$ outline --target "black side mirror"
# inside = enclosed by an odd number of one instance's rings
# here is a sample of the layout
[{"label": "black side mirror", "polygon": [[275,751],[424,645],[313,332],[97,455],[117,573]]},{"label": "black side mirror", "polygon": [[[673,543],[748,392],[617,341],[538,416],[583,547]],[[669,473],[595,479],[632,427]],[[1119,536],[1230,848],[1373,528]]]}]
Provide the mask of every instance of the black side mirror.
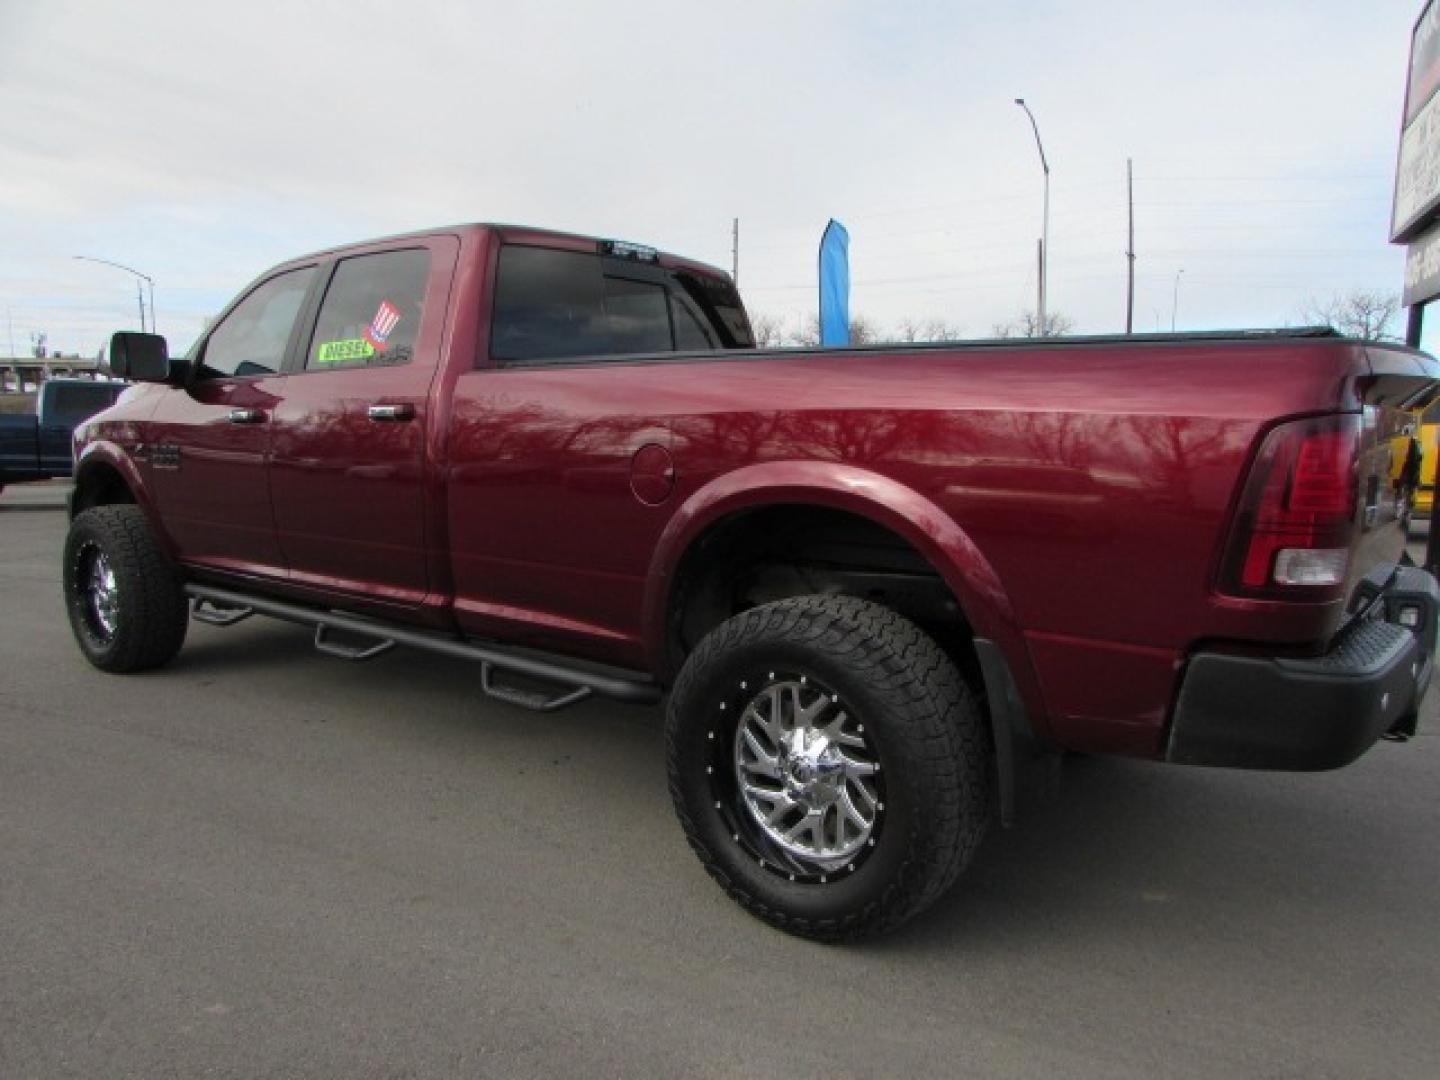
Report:
[{"label": "black side mirror", "polygon": [[111,372],[119,377],[133,381],[166,383],[171,380],[171,367],[166,339],[162,336],[147,333],[122,331],[112,335],[108,361]]}]

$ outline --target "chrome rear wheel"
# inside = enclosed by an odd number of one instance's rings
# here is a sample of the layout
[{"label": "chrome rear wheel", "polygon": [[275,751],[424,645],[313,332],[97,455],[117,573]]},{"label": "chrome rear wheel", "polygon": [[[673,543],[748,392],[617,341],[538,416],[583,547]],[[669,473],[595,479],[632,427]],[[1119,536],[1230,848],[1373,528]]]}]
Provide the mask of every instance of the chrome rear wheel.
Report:
[{"label": "chrome rear wheel", "polygon": [[804,596],[763,605],[733,616],[704,638],[686,660],[668,700],[666,734],[671,793],[682,828],[705,867],[732,898],[761,919],[790,932],[825,940],[844,940],[892,928],[934,901],[963,870],[984,833],[989,814],[990,755],[983,713],[955,665],[921,629],[890,609],[854,597]]},{"label": "chrome rear wheel", "polygon": [[823,876],[847,869],[870,844],[884,814],[878,753],[864,735],[864,725],[838,695],[800,675],[778,675],[767,671],[761,687],[741,709],[732,742],[732,767],[738,806],[756,838],[786,856],[777,870],[786,864],[805,876]]}]

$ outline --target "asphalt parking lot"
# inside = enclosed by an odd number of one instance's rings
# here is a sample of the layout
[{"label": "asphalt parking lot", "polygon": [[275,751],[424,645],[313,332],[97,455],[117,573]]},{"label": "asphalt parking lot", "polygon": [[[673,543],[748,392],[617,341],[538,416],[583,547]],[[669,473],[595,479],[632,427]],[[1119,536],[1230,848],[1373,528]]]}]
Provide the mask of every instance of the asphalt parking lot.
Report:
[{"label": "asphalt parking lot", "polygon": [[1407,745],[1382,744],[1350,769],[1323,775],[1241,774],[1082,758],[1067,762],[1057,793],[1027,807],[1016,830],[992,836],[967,879],[931,913],[889,938],[859,947],[825,947],[791,939],[743,915],[705,877],[672,819],[663,769],[659,710],[594,704],[544,718],[482,701],[470,666],[406,651],[360,666],[314,654],[304,629],[256,619],[227,631],[196,625],[177,663],[144,677],[102,676],[79,658],[58,602],[64,485],[8,489],[0,502],[0,1077],[859,1076],[1432,1078],[1440,1074],[1440,751],[1433,696],[1419,737]]}]

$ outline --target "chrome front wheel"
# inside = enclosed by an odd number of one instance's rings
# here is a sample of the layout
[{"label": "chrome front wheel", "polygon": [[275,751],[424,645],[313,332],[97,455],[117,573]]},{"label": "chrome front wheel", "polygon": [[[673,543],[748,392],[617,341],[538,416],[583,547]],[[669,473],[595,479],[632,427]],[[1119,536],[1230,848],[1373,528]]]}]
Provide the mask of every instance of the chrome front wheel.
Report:
[{"label": "chrome front wheel", "polygon": [[188,623],[188,613],[179,575],[152,533],[141,508],[135,504],[115,504],[86,509],[73,519],[65,546],[62,583],[67,612],[76,641],[85,657],[95,666],[105,671],[130,672],[159,666],[173,657],[183,643]]},{"label": "chrome front wheel", "polygon": [[84,619],[90,632],[101,642],[109,641],[117,631],[119,612],[119,588],[115,572],[107,555],[97,544],[87,544],[79,552],[75,574],[84,610]]}]

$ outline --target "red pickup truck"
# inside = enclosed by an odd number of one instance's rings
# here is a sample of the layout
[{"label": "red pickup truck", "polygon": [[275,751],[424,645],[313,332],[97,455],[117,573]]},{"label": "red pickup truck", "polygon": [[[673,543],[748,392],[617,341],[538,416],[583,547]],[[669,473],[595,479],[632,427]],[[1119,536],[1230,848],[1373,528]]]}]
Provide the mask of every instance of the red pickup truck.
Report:
[{"label": "red pickup truck", "polygon": [[107,672],[157,667],[177,654],[191,618],[222,625],[259,613],[312,626],[320,650],[362,661],[402,643],[478,662],[484,694],[545,712],[596,694],[645,703],[665,697],[669,782],[684,832],[707,869],[749,911],[794,933],[837,940],[889,928],[932,902],[960,875],[990,821],[1011,818],[1018,760],[1062,749],[1231,768],[1326,769],[1350,762],[1383,736],[1410,733],[1432,669],[1440,586],[1402,558],[1407,496],[1391,457],[1440,379],[1436,361],[1416,351],[1309,330],[758,351],[735,287],[722,271],[635,245],[508,226],[471,225],[358,244],[285,262],[246,288],[181,361],[154,335],[116,334],[110,364],[139,385],[77,433],[77,468],[63,574],[67,610],[84,656]]}]

